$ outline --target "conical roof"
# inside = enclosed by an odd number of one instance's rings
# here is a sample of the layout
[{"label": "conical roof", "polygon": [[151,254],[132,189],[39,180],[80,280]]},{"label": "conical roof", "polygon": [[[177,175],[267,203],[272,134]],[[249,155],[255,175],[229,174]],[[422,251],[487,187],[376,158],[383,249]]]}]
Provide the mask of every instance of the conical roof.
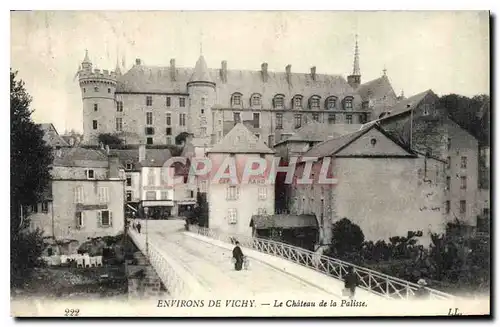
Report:
[{"label": "conical roof", "polygon": [[190,82],[209,82],[213,83],[213,81],[211,77],[210,76],[205,59],[204,59],[203,55],[201,55],[196,63],[193,74],[191,75]]},{"label": "conical roof", "polygon": [[88,55],[88,51],[86,48],[85,52],[85,56],[84,59],[82,63],[91,63],[91,62]]}]

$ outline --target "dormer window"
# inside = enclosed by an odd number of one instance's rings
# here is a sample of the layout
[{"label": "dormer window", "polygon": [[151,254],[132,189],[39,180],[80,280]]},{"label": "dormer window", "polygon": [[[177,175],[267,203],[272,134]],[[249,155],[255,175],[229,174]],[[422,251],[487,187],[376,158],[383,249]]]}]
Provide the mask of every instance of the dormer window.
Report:
[{"label": "dormer window", "polygon": [[273,100],[273,107],[276,109],[283,109],[284,107],[284,95],[276,95]]},{"label": "dormer window", "polygon": [[332,110],[336,108],[337,98],[333,96],[331,96],[326,99],[326,109],[331,110]]},{"label": "dormer window", "polygon": [[352,109],[353,107],[353,98],[351,97],[346,97],[344,100],[344,109]]},{"label": "dormer window", "polygon": [[295,109],[301,109],[302,107],[302,96],[300,95],[295,95],[292,101],[293,107]]},{"label": "dormer window", "polygon": [[253,106],[260,106],[261,104],[261,95],[259,94],[253,94],[250,99],[250,105]]},{"label": "dormer window", "polygon": [[315,110],[319,110],[320,108],[320,97],[315,95],[310,98],[309,103],[310,109]]},{"label": "dormer window", "polygon": [[231,98],[231,105],[234,106],[241,106],[241,93],[234,93]]}]

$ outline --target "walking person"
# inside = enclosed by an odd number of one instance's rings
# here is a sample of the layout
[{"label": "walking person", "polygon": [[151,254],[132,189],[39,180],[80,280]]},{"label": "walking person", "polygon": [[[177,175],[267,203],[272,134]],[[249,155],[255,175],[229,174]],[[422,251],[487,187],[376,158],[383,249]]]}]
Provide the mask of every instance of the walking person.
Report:
[{"label": "walking person", "polygon": [[418,280],[417,284],[419,285],[418,289],[414,292],[415,297],[422,299],[425,298],[429,296],[429,293],[427,289],[426,290],[427,282],[425,281],[426,280],[422,278]]},{"label": "walking person", "polygon": [[346,292],[350,299],[353,299],[355,295],[355,291],[357,286],[359,286],[360,283],[359,278],[355,272],[354,273],[353,267],[348,267],[347,269],[347,273],[344,278],[344,291]]},{"label": "walking person", "polygon": [[139,221],[136,226],[138,233],[141,233],[141,225]]},{"label": "walking person", "polygon": [[233,258],[235,261],[235,270],[238,271],[242,270],[243,265],[244,257],[243,253],[239,245],[239,242],[237,241],[236,240],[235,245],[236,245],[233,250]]}]

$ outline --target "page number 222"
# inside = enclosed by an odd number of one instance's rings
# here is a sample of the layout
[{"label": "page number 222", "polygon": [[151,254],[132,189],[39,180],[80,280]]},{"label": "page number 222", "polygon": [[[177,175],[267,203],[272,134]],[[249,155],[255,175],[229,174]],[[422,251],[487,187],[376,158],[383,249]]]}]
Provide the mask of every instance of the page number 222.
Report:
[{"label": "page number 222", "polygon": [[70,317],[77,317],[79,314],[79,309],[65,309],[65,316]]}]

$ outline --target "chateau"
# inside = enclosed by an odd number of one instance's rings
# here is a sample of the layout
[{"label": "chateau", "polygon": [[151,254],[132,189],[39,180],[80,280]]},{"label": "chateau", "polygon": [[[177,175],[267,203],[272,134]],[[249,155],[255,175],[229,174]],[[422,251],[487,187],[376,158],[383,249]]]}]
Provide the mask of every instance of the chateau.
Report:
[{"label": "chateau", "polygon": [[287,65],[284,72],[269,72],[267,63],[261,63],[261,70],[230,70],[226,61],[221,61],[221,67],[217,69],[208,68],[204,56],[200,56],[193,68],[177,68],[173,58],[168,67],[146,66],[137,58],[134,66],[122,74],[119,64],[114,71],[94,69],[87,52],[78,73],[83,102],[84,144],[98,144],[98,134],[109,133],[120,137],[128,144],[171,144],[175,142],[175,136],[182,132],[188,132],[194,135],[194,144],[208,147],[219,142],[236,123],[241,122],[262,141],[270,146],[288,137],[306,123],[313,120],[325,124],[362,124],[377,118],[382,108],[395,104],[398,99],[384,71],[383,76],[361,85],[358,44],[356,39],[352,74],[348,76],[320,74],[312,66],[309,73],[293,73],[291,65]]}]

